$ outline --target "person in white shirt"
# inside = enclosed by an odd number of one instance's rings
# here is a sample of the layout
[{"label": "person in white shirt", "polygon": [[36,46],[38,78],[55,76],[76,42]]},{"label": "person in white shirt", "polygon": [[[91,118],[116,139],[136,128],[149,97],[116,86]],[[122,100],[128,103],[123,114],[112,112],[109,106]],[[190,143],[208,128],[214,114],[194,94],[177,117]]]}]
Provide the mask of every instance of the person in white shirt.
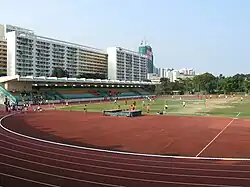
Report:
[{"label": "person in white shirt", "polygon": [[184,100],[182,103],[183,107],[187,106],[186,105],[186,102]]},{"label": "person in white shirt", "polygon": [[166,103],[164,107],[165,108],[165,112],[168,108],[168,104]]}]

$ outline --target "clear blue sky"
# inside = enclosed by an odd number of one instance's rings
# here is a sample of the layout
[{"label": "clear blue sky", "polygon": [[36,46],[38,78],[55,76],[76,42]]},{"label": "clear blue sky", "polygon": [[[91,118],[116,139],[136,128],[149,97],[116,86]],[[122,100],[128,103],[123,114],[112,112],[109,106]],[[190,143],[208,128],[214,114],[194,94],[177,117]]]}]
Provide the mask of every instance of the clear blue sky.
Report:
[{"label": "clear blue sky", "polygon": [[136,50],[141,41],[145,36],[153,48],[157,67],[177,68],[188,67],[192,67],[199,72],[208,71],[217,74],[222,73],[228,75],[240,72],[245,73],[250,72],[250,0],[137,0],[44,0],[40,1],[28,0],[0,0],[0,23],[6,23],[33,29],[37,34],[88,45],[104,49],[109,46],[119,46],[131,49]]}]

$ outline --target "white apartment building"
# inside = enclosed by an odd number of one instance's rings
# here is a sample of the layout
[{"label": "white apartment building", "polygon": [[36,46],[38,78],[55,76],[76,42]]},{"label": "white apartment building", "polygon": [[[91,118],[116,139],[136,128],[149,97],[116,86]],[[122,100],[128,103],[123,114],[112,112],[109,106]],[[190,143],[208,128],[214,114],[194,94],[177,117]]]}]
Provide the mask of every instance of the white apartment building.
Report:
[{"label": "white apartment building", "polygon": [[158,76],[162,78],[163,76],[163,78],[167,78],[171,81],[169,82],[173,82],[173,69],[165,68],[158,68]]},{"label": "white apartment building", "polygon": [[161,77],[167,78],[171,81],[169,82],[174,82],[178,79],[180,78],[183,79],[187,78],[191,78],[195,76],[195,71],[191,68],[183,68],[179,70],[176,70],[168,68],[158,68],[158,76]]},{"label": "white apartment building", "polygon": [[3,38],[5,37],[0,37],[0,75],[6,74],[7,72],[7,43],[5,39]]},{"label": "white apartment building", "polygon": [[109,47],[108,49],[107,47],[108,59],[108,78],[112,80],[131,81],[142,81],[147,79],[147,56],[142,55],[136,52],[125,49],[118,47]]},{"label": "white apartment building", "polygon": [[174,82],[173,71],[174,70],[168,69],[167,69],[166,73],[166,77],[169,78],[170,82]]},{"label": "white apartment building", "polygon": [[26,33],[33,34],[34,36],[34,31],[29,29],[24,28],[11,25],[5,24],[0,24],[0,36],[6,37],[6,35],[8,32],[17,31],[20,33]]},{"label": "white apartment building", "polygon": [[195,75],[195,71],[191,68],[183,68],[179,70],[180,73],[184,75],[192,76]]},{"label": "white apartment building", "polygon": [[147,75],[147,79],[150,80],[152,81],[150,82],[156,83],[160,83],[161,77],[159,77],[157,73],[148,73]]},{"label": "white apartment building", "polygon": [[159,77],[164,77],[165,78],[166,77],[166,73],[164,72],[166,72],[166,68],[158,68],[158,73]]},{"label": "white apartment building", "polygon": [[68,72],[70,77],[75,77],[83,73],[93,73],[105,74],[107,77],[107,62],[108,58],[106,52],[102,50],[68,42],[58,40],[41,36],[35,35],[33,31],[25,29],[8,25],[5,28],[5,36],[7,40],[7,75],[12,76],[16,75],[27,76],[51,76],[53,69],[59,67],[64,69]]},{"label": "white apartment building", "polygon": [[174,82],[179,78],[180,78],[181,73],[177,70],[173,70],[172,72],[173,78],[173,82]]}]

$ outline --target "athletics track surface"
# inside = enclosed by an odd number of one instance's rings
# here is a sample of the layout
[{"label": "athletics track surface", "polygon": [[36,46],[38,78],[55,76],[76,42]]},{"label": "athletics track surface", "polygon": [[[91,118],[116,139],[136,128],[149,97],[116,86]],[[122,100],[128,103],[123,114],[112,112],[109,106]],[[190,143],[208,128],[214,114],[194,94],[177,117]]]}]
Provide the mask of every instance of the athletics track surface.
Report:
[{"label": "athletics track surface", "polygon": [[[85,186],[89,187],[96,186],[106,186],[153,187],[155,186],[174,187],[203,186],[220,187],[250,186],[250,161],[203,160],[199,159],[169,158],[117,154],[109,152],[102,152],[94,150],[82,149],[53,144],[34,140],[14,134],[1,127],[0,132],[0,186],[8,187],[19,186],[17,187],[42,186],[59,186],[63,187],[76,186]],[[3,122],[4,126],[9,126]]]}]

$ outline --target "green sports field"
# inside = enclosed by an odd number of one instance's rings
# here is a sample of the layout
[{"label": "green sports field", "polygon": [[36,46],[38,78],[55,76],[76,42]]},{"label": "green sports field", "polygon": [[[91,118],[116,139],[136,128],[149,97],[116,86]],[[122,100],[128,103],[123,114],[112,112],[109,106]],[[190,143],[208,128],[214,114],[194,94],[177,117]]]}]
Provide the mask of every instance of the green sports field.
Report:
[{"label": "green sports field", "polygon": [[[167,115],[172,115],[203,116],[201,115],[210,116],[233,117],[240,113],[237,117],[250,117],[250,99],[244,98],[242,102],[238,96],[233,98],[219,98],[207,99],[207,101],[203,100],[178,99],[162,98],[156,99],[156,102],[144,100],[144,106],[142,100],[136,100],[136,109],[142,110],[143,114],[147,114],[146,111],[146,107],[149,103],[150,107],[150,114],[153,115],[158,113],[156,112],[163,112],[166,101],[168,105]],[[118,105],[120,105],[120,108],[125,110],[128,109],[133,102],[133,100],[129,100],[125,106],[125,101],[117,101],[117,103],[111,102],[89,103],[87,105],[87,112],[101,112],[104,110],[117,109]],[[62,107],[58,107],[57,109],[64,110],[79,111],[83,111],[84,107],[84,104],[80,104],[76,105],[71,105],[67,107],[66,106]],[[182,103],[184,100],[186,103],[186,107],[182,107]]]}]

